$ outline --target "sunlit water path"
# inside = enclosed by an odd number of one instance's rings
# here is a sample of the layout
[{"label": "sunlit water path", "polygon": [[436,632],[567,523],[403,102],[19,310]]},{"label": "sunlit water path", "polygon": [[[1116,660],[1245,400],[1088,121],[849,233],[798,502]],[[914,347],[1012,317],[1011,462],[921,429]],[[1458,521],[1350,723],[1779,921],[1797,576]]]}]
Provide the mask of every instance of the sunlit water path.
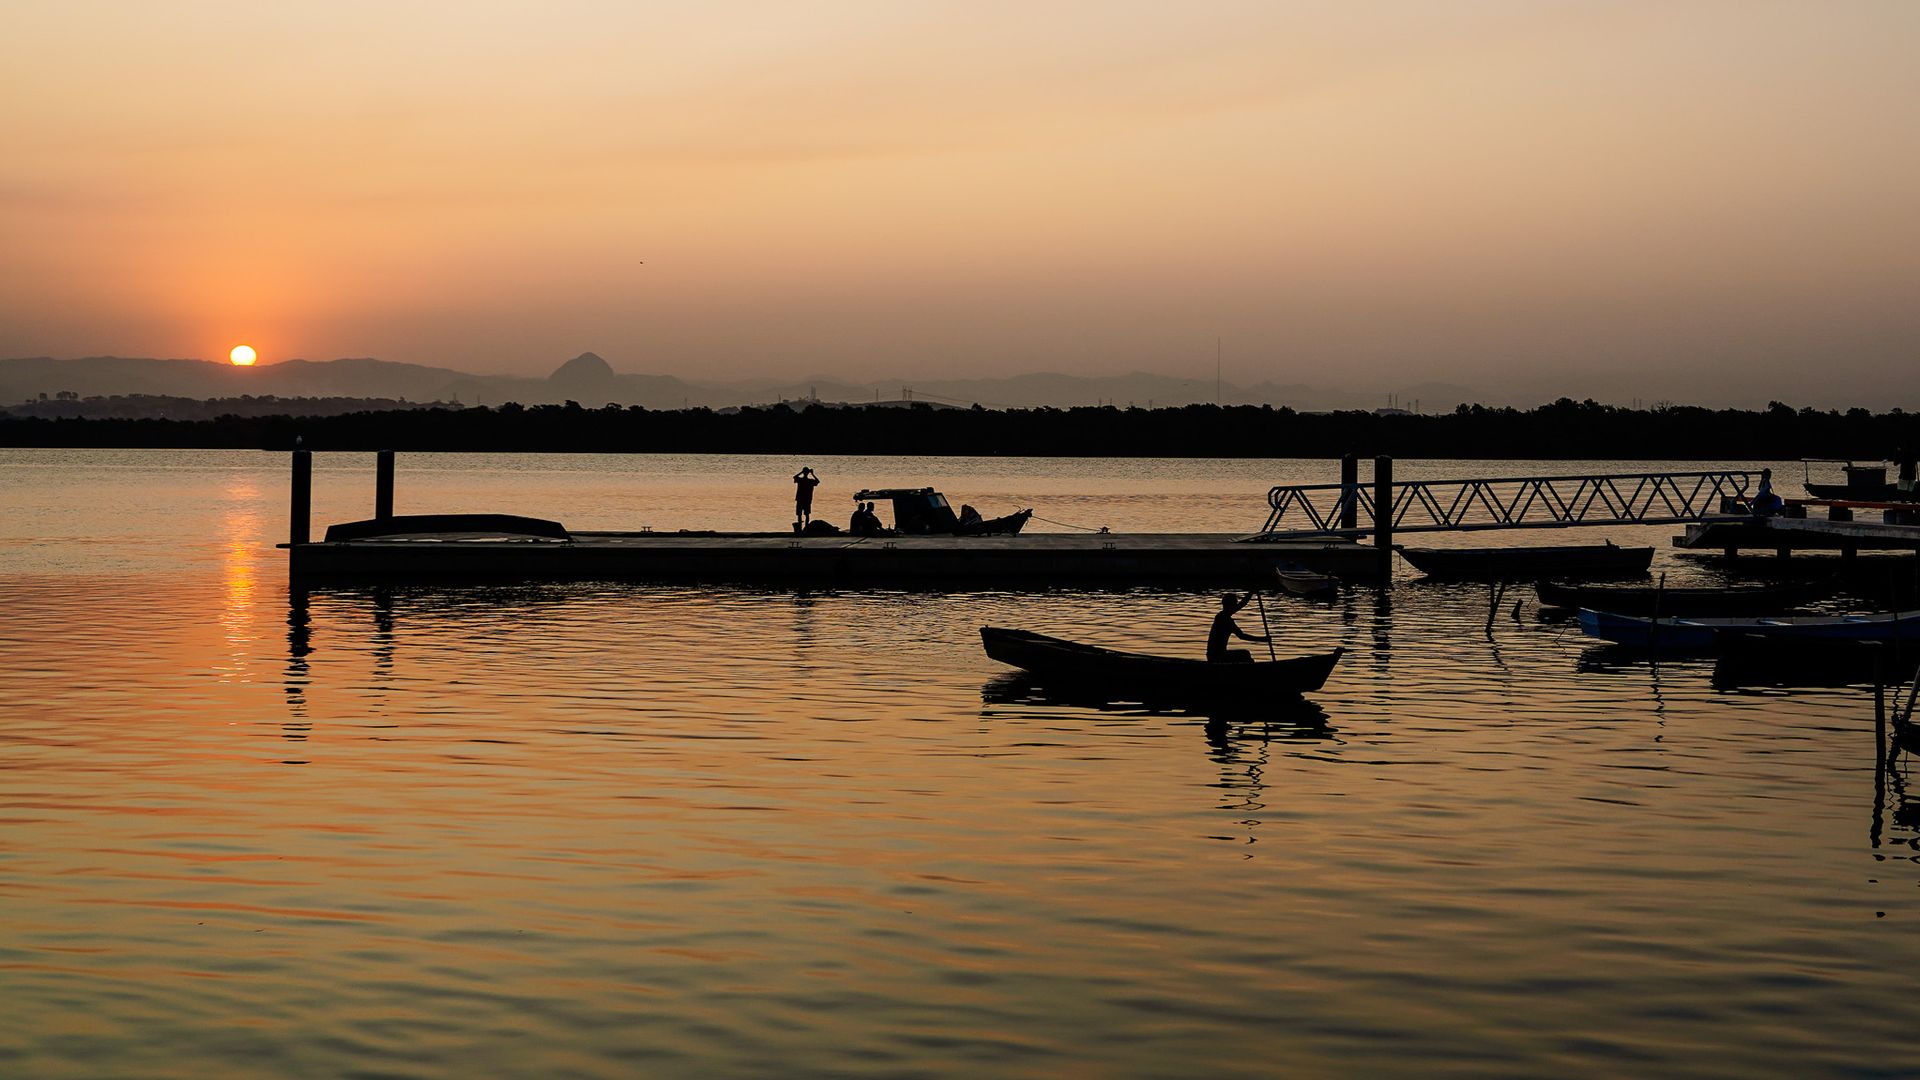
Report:
[{"label": "sunlit water path", "polygon": [[[0,1075],[21,1077],[835,1075],[1911,1076],[1920,838],[1902,770],[1878,777],[1871,687],[1738,687],[1715,681],[1710,660],[1651,664],[1607,653],[1527,609],[1485,633],[1486,589],[1402,579],[1388,595],[1355,588],[1332,602],[1267,599],[1287,650],[1350,650],[1314,707],[1171,716],[1051,700],[980,654],[977,627],[1009,624],[1122,646],[1196,653],[1214,601],[1169,591],[847,592],[649,585],[287,590],[284,458],[260,453],[7,452],[0,467]],[[786,510],[788,459],[468,457],[402,458],[402,510],[501,510],[550,515],[577,527],[764,526]],[[823,508],[864,484],[933,483],[993,514],[1020,504],[1074,524],[1244,532],[1260,523],[1266,485],[1325,478],[1330,463],[825,459]],[[363,517],[372,495],[369,454],[322,457],[315,520]],[[1401,474],[1585,471],[1608,463],[1402,463]],[[1709,574],[1662,551],[1668,573]],[[1609,534],[1664,544],[1662,528]]]}]

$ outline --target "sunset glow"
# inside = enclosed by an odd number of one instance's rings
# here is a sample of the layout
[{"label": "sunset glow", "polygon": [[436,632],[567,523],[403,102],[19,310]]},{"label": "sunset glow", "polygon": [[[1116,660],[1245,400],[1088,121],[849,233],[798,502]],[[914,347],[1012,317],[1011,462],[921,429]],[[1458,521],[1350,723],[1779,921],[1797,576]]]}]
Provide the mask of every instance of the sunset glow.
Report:
[{"label": "sunset glow", "polygon": [[231,364],[238,366],[253,366],[257,359],[256,349],[248,345],[242,344],[234,347],[229,353]]},{"label": "sunset glow", "polygon": [[1695,397],[1778,377],[1762,396],[1868,397],[1920,338],[1910,294],[1920,266],[1912,192],[1920,177],[1920,5],[1903,3],[1451,4],[947,5],[823,4],[581,5],[566,19],[509,4],[464,9],[456,37],[437,6],[128,5],[114,15],[36,0],[12,6],[0,49],[3,77],[0,356],[200,356],[209,326],[243,310],[288,358],[364,357],[535,376],[589,347],[625,370],[709,378],[1159,372],[1212,380],[1215,337],[1226,339],[1226,380],[1535,383],[1551,393]]}]

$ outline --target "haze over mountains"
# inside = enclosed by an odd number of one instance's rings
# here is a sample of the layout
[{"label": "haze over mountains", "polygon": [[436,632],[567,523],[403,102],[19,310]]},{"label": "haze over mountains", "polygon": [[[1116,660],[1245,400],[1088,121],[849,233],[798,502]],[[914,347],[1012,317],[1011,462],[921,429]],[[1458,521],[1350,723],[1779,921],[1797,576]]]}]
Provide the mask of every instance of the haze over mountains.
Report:
[{"label": "haze over mountains", "polygon": [[[31,358],[0,360],[0,406],[65,393],[86,397],[149,395],[203,399],[254,396],[381,399],[497,405],[512,401],[528,405],[572,400],[591,408],[613,403],[659,409],[753,405],[788,400],[858,403],[910,399],[963,406],[1008,407],[1069,407],[1099,404],[1171,406],[1214,401],[1215,380],[1137,372],[1124,375],[1092,376],[1040,373],[1001,378],[889,380],[853,383],[826,376],[801,379],[699,383],[670,375],[620,372],[589,351],[563,363],[545,378],[479,375],[446,368],[371,359],[294,360],[248,368],[200,360],[97,357],[75,359]],[[1303,411],[1419,405],[1422,411],[1445,411],[1462,402],[1507,403],[1489,400],[1467,387],[1438,383],[1360,390],[1262,382],[1251,385],[1220,384],[1221,403],[1286,405]]]}]

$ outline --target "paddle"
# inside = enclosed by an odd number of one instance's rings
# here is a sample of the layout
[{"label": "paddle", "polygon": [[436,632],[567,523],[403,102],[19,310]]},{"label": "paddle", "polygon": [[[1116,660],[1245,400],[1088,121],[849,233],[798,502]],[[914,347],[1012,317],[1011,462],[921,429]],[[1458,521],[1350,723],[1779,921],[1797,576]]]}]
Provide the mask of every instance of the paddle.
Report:
[{"label": "paddle", "polygon": [[1263,625],[1263,631],[1269,651],[1271,661],[1277,660],[1271,637],[1271,630],[1264,607],[1264,601],[1259,591],[1254,589],[1253,594],[1257,602]]}]

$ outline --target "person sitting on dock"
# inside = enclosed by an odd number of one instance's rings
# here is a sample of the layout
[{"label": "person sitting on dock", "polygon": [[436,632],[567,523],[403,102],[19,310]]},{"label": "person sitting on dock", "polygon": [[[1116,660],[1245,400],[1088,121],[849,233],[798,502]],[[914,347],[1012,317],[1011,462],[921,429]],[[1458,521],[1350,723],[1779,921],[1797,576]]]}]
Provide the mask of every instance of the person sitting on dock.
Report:
[{"label": "person sitting on dock", "polygon": [[870,502],[856,503],[856,509],[850,521],[849,532],[854,535],[871,536],[879,535],[883,530],[879,519],[874,512],[874,504]]},{"label": "person sitting on dock", "polygon": [[818,486],[820,480],[810,467],[804,467],[792,477],[796,487],[795,500],[796,518],[800,528],[795,531],[804,531],[805,526],[811,522],[811,506],[814,488]]},{"label": "person sitting on dock", "polygon": [[1749,503],[1750,510],[1754,517],[1761,518],[1774,516],[1779,513],[1783,505],[1782,499],[1772,490],[1770,469],[1762,469],[1758,488]]},{"label": "person sitting on dock", "polygon": [[1211,662],[1252,662],[1251,654],[1245,649],[1227,649],[1229,637],[1237,637],[1245,641],[1264,644],[1271,641],[1270,636],[1253,636],[1242,631],[1234,621],[1234,615],[1251,601],[1252,593],[1240,597],[1230,592],[1222,595],[1222,609],[1215,617],[1207,639],[1207,660]]}]

